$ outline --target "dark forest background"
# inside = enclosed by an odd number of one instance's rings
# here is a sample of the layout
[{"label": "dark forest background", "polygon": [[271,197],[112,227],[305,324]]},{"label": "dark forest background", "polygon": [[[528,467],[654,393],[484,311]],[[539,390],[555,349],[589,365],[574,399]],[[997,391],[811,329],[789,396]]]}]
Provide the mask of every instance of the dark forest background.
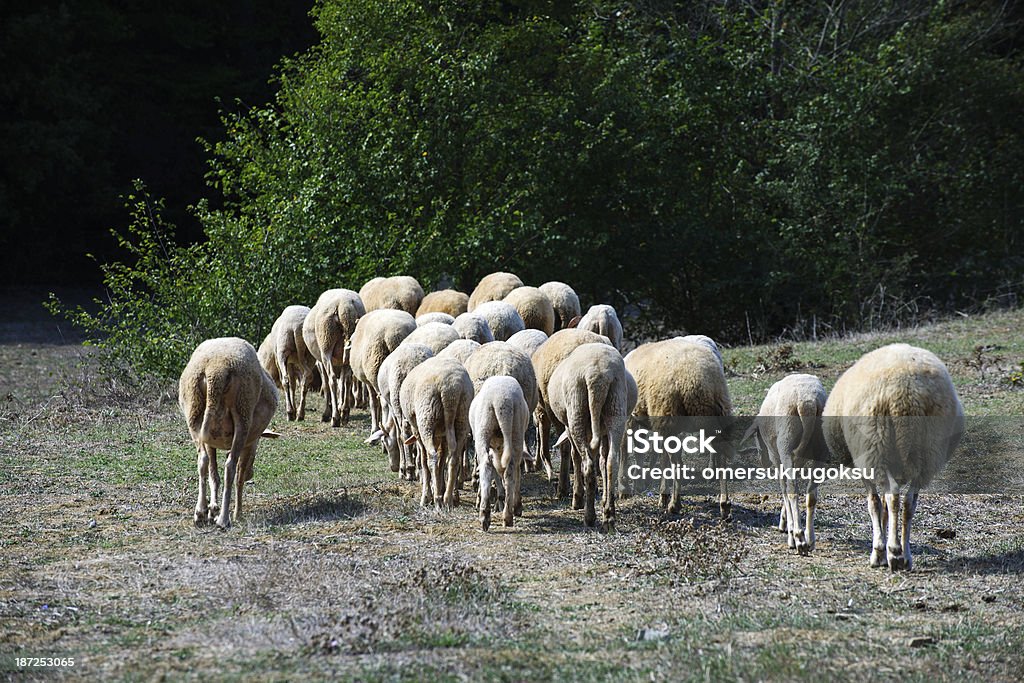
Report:
[{"label": "dark forest background", "polygon": [[631,0],[479,0],[321,0],[313,4],[258,2],[177,2],[144,11],[127,2],[85,0],[62,3],[5,3],[0,55],[5,71],[0,104],[0,214],[7,279],[47,281],[95,277],[86,250],[100,257],[106,300],[99,310],[75,316],[82,329],[137,367],[171,377],[202,338],[239,335],[258,343],[284,305],[313,302],[328,287],[356,288],[376,275],[408,273],[430,288],[447,281],[468,292],[482,275],[497,269],[514,271],[532,285],[556,278],[574,285],[584,302],[616,305],[632,336],[687,330],[729,342],[819,335],[913,323],[959,311],[1018,304],[1024,281],[1024,14],[1021,3],[997,0]]},{"label": "dark forest background", "polygon": [[132,2],[125,0],[6,0],[0,4],[0,266],[0,284],[101,284],[102,274],[87,252],[104,262],[122,255],[109,231],[123,227],[129,219],[121,197],[131,191],[133,178],[143,178],[155,194],[167,199],[168,218],[177,223],[181,242],[202,239],[202,227],[185,209],[203,197],[217,198],[205,184],[206,154],[196,137],[218,139],[224,135],[218,111],[243,111],[273,98],[272,70],[282,57],[307,49],[317,38],[309,13],[313,0],[176,0],[169,2]]}]

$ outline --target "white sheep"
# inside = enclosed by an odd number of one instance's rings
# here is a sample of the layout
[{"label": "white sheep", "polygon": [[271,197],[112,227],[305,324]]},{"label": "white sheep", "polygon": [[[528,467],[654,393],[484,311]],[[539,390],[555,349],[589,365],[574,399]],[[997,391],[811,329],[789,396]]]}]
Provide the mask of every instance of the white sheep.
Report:
[{"label": "white sheep", "polygon": [[495,341],[505,341],[515,333],[526,328],[522,318],[513,306],[503,301],[490,301],[478,305],[472,313],[483,317],[487,322]]},{"label": "white sheep", "polygon": [[471,339],[457,339],[447,346],[437,355],[441,357],[449,357],[454,358],[465,365],[469,358],[477,349],[481,347],[481,344]]},{"label": "white sheep", "polygon": [[723,363],[721,353],[719,347],[713,339],[705,335],[701,335],[688,335],[675,337],[679,340],[702,344],[709,348],[714,354],[721,365]]},{"label": "white sheep", "polygon": [[471,294],[468,301],[468,311],[474,311],[479,305],[491,301],[499,301],[515,288],[525,285],[518,276],[505,272],[494,272],[482,278]]},{"label": "white sheep", "polygon": [[385,278],[374,278],[365,284],[360,290],[359,294],[367,312],[383,309],[392,309],[405,311],[411,315],[415,315],[424,297],[424,292],[418,281],[410,276],[394,276]]},{"label": "white sheep", "polygon": [[[277,407],[277,391],[270,377],[261,366],[256,350],[249,342],[238,338],[219,338],[202,342],[194,351],[181,375],[178,395],[179,405],[198,453],[199,492],[193,520],[198,527],[215,519],[221,529],[229,529],[233,487],[236,492],[232,517],[236,520],[241,516],[243,484],[252,478],[256,449],[261,436],[276,437],[273,432],[265,431]],[[220,483],[216,455],[217,448],[228,451],[219,517],[217,511]],[[208,479],[210,495],[208,502],[206,488]]]},{"label": "white sheep", "polygon": [[533,353],[550,337],[542,331],[535,329],[525,329],[511,336],[506,342],[524,352],[528,356],[532,357]]},{"label": "white sheep", "polygon": [[261,366],[268,374],[277,388],[281,388],[282,384],[276,359],[276,353],[274,349],[274,337],[272,333],[268,333],[258,348],[257,353]]},{"label": "white sheep", "polygon": [[401,310],[385,308],[369,312],[359,319],[352,337],[351,346],[351,367],[355,378],[367,386],[371,418],[371,435],[381,428],[382,413],[379,389],[377,381],[380,366],[388,355],[397,348],[402,341],[416,330],[415,320],[411,314]]},{"label": "white sheep", "polygon": [[512,290],[502,300],[514,307],[519,314],[527,329],[534,329],[542,331],[549,336],[554,332],[555,314],[551,301],[539,288],[524,286]]},{"label": "white sheep", "polygon": [[451,325],[440,322],[430,322],[423,325],[419,325],[402,343],[410,343],[423,344],[431,348],[435,355],[451,343],[460,339],[460,335]]},{"label": "white sheep", "polygon": [[456,319],[449,314],[444,312],[431,312],[416,316],[417,326],[422,326],[431,323],[443,323],[448,325],[452,325]]},{"label": "white sheep", "polygon": [[461,480],[462,454],[465,450],[469,429],[469,407],[474,395],[473,384],[465,368],[456,359],[434,357],[424,361],[411,370],[400,388],[400,402],[402,414],[414,433],[406,443],[416,443],[419,456],[422,487],[421,505],[425,507],[433,502],[437,509],[452,510],[458,503],[458,487]]},{"label": "white sheep", "polygon": [[485,380],[470,406],[469,419],[474,441],[480,475],[480,493],[479,510],[482,529],[486,531],[490,527],[492,481],[497,484],[497,488],[504,491],[503,521],[505,526],[513,526],[514,517],[522,514],[521,482],[523,461],[532,459],[526,447],[525,439],[530,413],[519,382],[509,376],[494,376]]},{"label": "white sheep", "polygon": [[[610,343],[606,337],[589,331],[569,328],[555,333],[537,349],[531,357],[531,362],[537,382],[539,399],[535,414],[539,440],[538,449],[539,460],[543,463],[549,482],[553,479],[550,432],[554,427],[560,435],[563,429],[562,425],[556,422],[548,406],[547,387],[551,376],[559,364],[578,346],[589,343]],[[569,444],[563,444],[558,487],[558,497],[568,497],[569,455]]]},{"label": "white sheep", "polygon": [[[717,357],[706,345],[674,339],[640,345],[625,358],[626,369],[633,375],[638,387],[638,400],[633,412],[634,416],[646,418],[710,418],[696,421],[726,428],[731,420],[732,406],[724,371]],[[679,479],[673,479],[671,499],[666,492],[666,482],[662,479],[661,502],[672,514],[680,510]],[[732,447],[728,438],[716,441],[716,452],[711,456],[715,467],[724,467],[730,458]],[[723,519],[731,518],[731,505],[728,498],[727,481],[723,477],[720,481],[720,511]],[[667,455],[663,460],[664,465],[668,464]]]},{"label": "white sheep", "polygon": [[589,343],[577,347],[558,366],[550,378],[547,393],[550,409],[557,420],[566,426],[563,437],[571,443],[574,468],[573,509],[584,509],[584,524],[590,528],[596,524],[595,498],[599,472],[603,494],[603,523],[607,530],[613,529],[615,520],[615,490],[614,467],[619,462],[626,422],[632,407],[628,403],[630,390],[622,357],[613,347],[602,343]]},{"label": "white sheep", "polygon": [[[776,382],[768,391],[759,412],[741,442],[754,434],[759,453],[772,466],[786,469],[807,467],[826,461],[828,457],[821,429],[821,416],[828,396],[819,378],[807,374],[791,374]],[[808,481],[806,496],[806,528],[801,527],[796,482],[792,479],[780,478],[782,504],[778,529],[787,534],[788,545],[804,556],[815,548],[814,520],[818,485],[813,479]]]},{"label": "white sheep", "polygon": [[556,281],[552,281],[542,284],[539,288],[551,301],[555,314],[555,331],[568,328],[572,322],[581,316],[581,305],[577,294],[571,287],[564,283]]},{"label": "white sheep", "polygon": [[381,438],[393,472],[399,472],[402,479],[415,480],[416,472],[416,461],[412,454],[415,450],[403,442],[413,434],[408,429],[401,411],[400,396],[401,385],[413,368],[434,355],[433,351],[427,346],[421,344],[407,343],[408,337],[382,363],[379,370],[377,383],[380,393],[382,409],[382,427],[366,441],[370,444]]},{"label": "white sheep", "polygon": [[[874,480],[864,479],[873,535],[870,563],[873,567],[888,565],[891,570],[912,569],[910,530],[920,491],[941,471],[956,449],[964,428],[963,410],[948,370],[939,358],[929,351],[905,344],[892,344],[865,354],[838,379],[825,405],[823,423],[824,436],[831,453],[845,464],[872,471]],[[900,488],[908,486],[903,502],[901,519]],[[879,484],[885,488],[884,505],[876,489]],[[883,539],[882,525],[887,525],[887,538]]]},{"label": "white sheep", "polygon": [[486,318],[476,313],[463,313],[456,318],[452,325],[459,333],[462,338],[475,341],[480,344],[496,341]]},{"label": "white sheep", "polygon": [[285,399],[286,413],[289,421],[304,420],[306,395],[313,383],[313,377],[317,370],[314,358],[307,348],[303,334],[303,325],[311,309],[305,306],[295,305],[286,307],[272,326],[273,346],[278,372]]},{"label": "white sheep", "polygon": [[330,382],[322,361],[322,357],[316,335],[315,320],[311,310],[304,320],[302,330],[302,334],[307,350],[314,361],[314,366],[320,382],[314,382],[314,386],[320,393],[324,399],[324,406],[321,418],[321,422],[327,422],[331,420],[333,408],[330,392]]},{"label": "white sheep", "polygon": [[431,292],[425,296],[416,312],[416,317],[435,312],[443,312],[455,318],[468,310],[469,297],[465,293],[449,289]]},{"label": "white sheep", "polygon": [[605,304],[598,304],[593,306],[582,317],[577,324],[576,329],[587,330],[606,336],[617,350],[621,350],[623,333],[622,327],[618,317],[613,307]]},{"label": "white sheep", "polygon": [[347,423],[352,404],[351,371],[349,346],[359,319],[366,313],[359,295],[351,290],[338,288],[323,292],[309,314],[312,318],[322,367],[328,383],[328,392],[332,406],[332,426],[336,427]]}]

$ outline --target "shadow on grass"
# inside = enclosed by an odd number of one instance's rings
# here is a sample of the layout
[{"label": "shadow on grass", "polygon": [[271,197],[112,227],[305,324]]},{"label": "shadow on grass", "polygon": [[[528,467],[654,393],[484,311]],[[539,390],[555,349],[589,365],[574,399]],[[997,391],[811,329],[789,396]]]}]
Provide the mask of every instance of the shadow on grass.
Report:
[{"label": "shadow on grass", "polygon": [[346,491],[319,493],[307,498],[296,496],[276,501],[263,511],[255,515],[253,521],[273,526],[300,524],[311,522],[324,522],[353,519],[366,513],[369,509],[363,500],[352,496]]},{"label": "shadow on grass", "polygon": [[990,575],[997,574],[1007,574],[1019,575],[1024,574],[1024,548],[1000,553],[992,553],[974,556],[954,556],[939,560],[938,572],[942,573]]}]

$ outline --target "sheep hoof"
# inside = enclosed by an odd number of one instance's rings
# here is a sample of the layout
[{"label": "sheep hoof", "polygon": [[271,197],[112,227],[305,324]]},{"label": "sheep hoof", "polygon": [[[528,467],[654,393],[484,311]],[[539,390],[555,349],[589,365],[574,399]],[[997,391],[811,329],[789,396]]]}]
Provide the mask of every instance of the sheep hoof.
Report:
[{"label": "sheep hoof", "polygon": [[660,506],[667,509],[669,504],[670,498],[668,494],[662,493],[660,496]]},{"label": "sheep hoof", "polygon": [[584,522],[586,527],[591,528],[596,527],[596,513],[589,513],[589,512],[584,515]]},{"label": "sheep hoof", "polygon": [[667,512],[670,514],[678,514],[681,510],[681,504],[679,500],[675,500],[667,505]]},{"label": "sheep hoof", "polygon": [[298,412],[296,417],[297,421],[304,421],[305,415],[304,411],[299,411],[301,412]]},{"label": "sheep hoof", "polygon": [[604,520],[604,528],[605,532],[609,532],[610,533],[615,531],[615,522],[614,517],[609,517]]},{"label": "sheep hoof", "polygon": [[508,514],[504,514],[503,523],[505,527],[514,527],[514,517]]},{"label": "sheep hoof", "polygon": [[793,534],[791,532],[787,537],[787,544],[789,549],[793,549],[797,548],[797,542]]},{"label": "sheep hoof", "polygon": [[491,521],[490,516],[489,509],[486,514],[482,514],[480,519],[481,523],[481,527],[484,532],[488,531],[490,526]]},{"label": "sheep hoof", "polygon": [[209,521],[208,516],[208,512],[199,510],[196,510],[194,514],[194,524],[197,528],[201,528],[207,525]]},{"label": "sheep hoof", "polygon": [[341,426],[341,423],[340,416],[332,416],[331,420],[331,424],[333,428],[337,428]]},{"label": "sheep hoof", "polygon": [[888,554],[888,564],[890,571],[901,571],[907,569],[907,563],[904,557],[901,549],[889,549]]},{"label": "sheep hoof", "polygon": [[572,500],[571,506],[573,510],[578,510],[583,509],[584,505],[583,501],[581,497],[574,496]]},{"label": "sheep hoof", "polygon": [[216,524],[218,528],[222,531],[226,531],[230,528],[231,524],[229,517],[226,515],[221,515],[221,517],[217,519]]},{"label": "sheep hoof", "polygon": [[624,499],[631,497],[632,493],[629,487],[624,486],[620,486],[618,490],[618,494],[619,498]]},{"label": "sheep hoof", "polygon": [[731,502],[721,502],[720,505],[720,509],[721,519],[724,521],[731,521],[732,517],[732,507]]},{"label": "sheep hoof", "polygon": [[321,422],[326,423],[330,421],[331,421],[332,417],[330,413],[326,412],[321,415]]},{"label": "sheep hoof", "polygon": [[290,421],[295,421],[296,419],[296,415],[295,411],[288,411],[287,414],[287,420]]},{"label": "sheep hoof", "polygon": [[804,543],[797,546],[797,551],[800,556],[809,556],[811,552],[811,548],[808,544]]},{"label": "sheep hoof", "polygon": [[870,558],[870,566],[875,567],[880,567],[886,565],[885,556],[885,551],[881,548],[873,548]]},{"label": "sheep hoof", "polygon": [[519,517],[521,517],[523,513],[522,502],[518,502],[514,508],[514,516]]}]

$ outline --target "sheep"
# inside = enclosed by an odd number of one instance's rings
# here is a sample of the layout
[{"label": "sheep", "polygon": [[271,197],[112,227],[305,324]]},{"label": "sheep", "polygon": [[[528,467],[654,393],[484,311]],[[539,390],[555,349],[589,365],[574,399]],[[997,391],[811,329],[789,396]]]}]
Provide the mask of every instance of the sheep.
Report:
[{"label": "sheep", "polygon": [[505,341],[515,333],[525,329],[525,325],[517,310],[511,305],[502,301],[491,301],[478,305],[473,313],[483,317],[487,322],[495,341]]},{"label": "sheep", "polygon": [[327,392],[330,396],[331,404],[332,426],[337,427],[347,423],[352,404],[351,370],[349,346],[359,320],[365,313],[365,308],[358,294],[348,289],[331,289],[322,293],[309,314],[312,318],[323,371],[328,383]]},{"label": "sheep", "polygon": [[616,349],[621,350],[623,332],[621,324],[613,307],[603,304],[599,304],[591,307],[576,325],[576,329],[589,330],[601,334],[609,338]]},{"label": "sheep", "polygon": [[323,423],[331,420],[333,408],[330,393],[330,383],[322,361],[322,357],[316,335],[315,320],[311,310],[311,314],[306,316],[303,323],[302,334],[307,350],[314,360],[316,373],[311,389],[319,391],[324,399],[324,408],[320,418]]},{"label": "sheep", "polygon": [[453,341],[460,339],[460,335],[451,325],[439,322],[433,322],[418,326],[402,343],[415,343],[428,345],[435,355]]},{"label": "sheep", "polygon": [[441,357],[449,357],[454,358],[465,365],[469,357],[482,345],[477,342],[469,339],[457,339],[447,346],[437,355]]},{"label": "sheep", "polygon": [[421,506],[427,507],[432,501],[438,510],[451,510],[458,502],[458,487],[461,480],[461,464],[469,429],[469,407],[474,395],[473,384],[464,366],[453,358],[432,357],[422,362],[410,371],[400,388],[400,402],[402,414],[414,434],[406,442],[415,444],[419,457],[422,487]]},{"label": "sheep", "polygon": [[426,314],[436,312],[443,312],[455,318],[468,311],[469,296],[462,292],[450,289],[446,289],[429,293],[425,296],[416,312],[417,318]]},{"label": "sheep", "polygon": [[481,304],[491,301],[500,301],[513,290],[524,285],[523,281],[516,275],[505,272],[494,272],[482,278],[471,294],[468,301],[468,311],[472,312]]},{"label": "sheep", "polygon": [[475,391],[480,391],[485,380],[493,376],[510,376],[516,379],[521,385],[525,399],[531,412],[536,408],[539,398],[536,376],[529,356],[505,342],[495,342],[482,345],[466,361],[465,366],[473,382]]},{"label": "sheep", "polygon": [[564,283],[556,281],[552,281],[542,284],[539,288],[551,301],[555,314],[555,330],[567,329],[571,322],[581,316],[581,307],[579,299],[576,293],[571,287]]},{"label": "sheep", "polygon": [[[539,436],[538,456],[545,468],[549,482],[553,479],[551,455],[550,429],[562,426],[555,423],[547,402],[547,386],[551,376],[559,364],[563,360],[578,346],[588,343],[611,343],[606,337],[589,331],[570,328],[555,333],[535,351],[531,358],[537,382],[540,400],[534,414]],[[562,450],[558,489],[559,497],[568,497],[568,469],[569,463],[568,444]]]},{"label": "sheep", "polygon": [[[920,491],[941,471],[956,449],[964,428],[963,409],[949,373],[943,362],[930,351],[905,344],[892,344],[865,354],[838,379],[824,407],[823,430],[828,449],[841,463],[872,471],[873,479],[864,479],[873,535],[870,566],[889,566],[890,570],[912,570],[910,530]],[[908,484],[900,520],[900,488]],[[877,491],[876,482],[886,487],[884,505]],[[887,541],[883,541],[882,526],[887,524]]]},{"label": "sheep", "polygon": [[412,315],[416,313],[424,297],[423,289],[415,278],[408,276],[395,276],[386,278],[373,278],[362,287],[359,293],[367,312],[382,309],[392,309],[404,311]]},{"label": "sheep", "polygon": [[550,299],[536,287],[517,287],[504,297],[503,301],[513,306],[520,315],[527,329],[536,329],[542,331],[549,336],[554,332],[555,313]]},{"label": "sheep", "polygon": [[416,467],[409,448],[404,442],[412,433],[405,426],[400,403],[400,388],[405,379],[413,368],[435,354],[428,346],[422,344],[408,343],[408,336],[382,363],[378,372],[377,385],[380,391],[382,410],[382,427],[366,441],[372,443],[379,439],[383,439],[385,451],[388,455],[392,471],[399,472],[402,479],[414,480]]},{"label": "sheep", "polygon": [[386,308],[372,311],[360,318],[352,336],[351,347],[352,371],[356,379],[368,386],[371,420],[370,434],[380,429],[382,417],[377,380],[380,366],[389,353],[395,350],[402,341],[416,330],[415,320],[410,313],[399,310]]},{"label": "sheep", "polygon": [[[723,368],[712,350],[703,344],[674,339],[640,345],[625,358],[626,369],[633,375],[638,387],[638,400],[633,412],[636,417],[654,418],[671,417],[710,418],[724,432],[732,415],[732,406]],[[679,480],[673,481],[671,498],[666,494],[666,481],[662,480],[661,502],[671,514],[679,512]],[[717,448],[712,456],[715,466],[726,466],[732,447],[727,437],[716,442]],[[719,505],[722,519],[731,518],[731,504],[728,499],[727,483],[724,477],[720,482]]]},{"label": "sheep", "polygon": [[533,354],[550,336],[537,329],[525,329],[511,336],[506,342],[524,352],[528,356],[532,357]]},{"label": "sheep", "polygon": [[494,335],[488,323],[486,318],[476,313],[463,313],[456,318],[452,325],[459,333],[462,338],[472,340],[482,344],[495,341]]},{"label": "sheep", "polygon": [[549,407],[556,419],[565,426],[564,438],[571,443],[575,474],[572,508],[583,508],[585,525],[592,528],[596,522],[595,499],[598,471],[602,476],[603,502],[603,522],[606,530],[614,529],[615,510],[614,465],[619,461],[626,421],[632,408],[628,405],[629,391],[624,363],[620,354],[612,347],[603,343],[588,343],[576,347],[558,366],[552,374],[548,386]]},{"label": "sheep", "polygon": [[274,349],[273,333],[268,333],[259,347],[257,353],[261,366],[266,371],[277,388],[281,388],[282,386],[279,370],[276,360],[276,353]]},{"label": "sheep", "polygon": [[[204,341],[194,350],[179,380],[178,395],[179,405],[198,453],[197,467],[199,480],[199,493],[194,515],[194,524],[201,526],[215,519],[218,527],[227,530],[230,526],[229,510],[232,502],[232,487],[236,492],[232,517],[237,521],[241,514],[244,483],[252,478],[253,466],[257,446],[260,436],[277,437],[275,433],[266,430],[276,410],[278,397],[272,379],[261,366],[256,350],[249,342],[238,338],[220,338]],[[216,454],[217,448],[229,451],[225,465],[224,482],[219,516],[217,516],[217,501],[221,482],[218,476]],[[206,493],[207,479],[210,491],[209,502]]]},{"label": "sheep", "polygon": [[[753,434],[759,454],[773,466],[787,468],[811,466],[815,461],[822,462],[828,459],[821,427],[821,418],[827,396],[823,385],[817,377],[807,374],[791,374],[776,382],[768,391],[759,412],[741,442]],[[801,555],[808,555],[815,547],[814,518],[817,500],[817,483],[812,480],[808,482],[806,497],[806,531],[801,528],[796,484],[793,480],[779,478],[783,497],[778,530],[787,533],[788,547],[797,549]]]},{"label": "sheep", "polygon": [[503,522],[509,528],[514,525],[514,517],[522,514],[521,480],[522,474],[522,462],[532,460],[525,442],[526,430],[530,414],[521,386],[515,378],[507,376],[494,376],[485,380],[470,405],[469,420],[474,440],[480,475],[480,493],[479,510],[482,529],[488,531],[490,524],[490,499],[492,479],[504,493]]},{"label": "sheep", "polygon": [[427,324],[436,322],[451,325],[455,322],[455,318],[447,313],[441,312],[430,312],[432,313],[421,314],[416,317],[416,322],[419,327]]},{"label": "sheep", "polygon": [[706,335],[687,335],[675,337],[677,339],[693,343],[703,344],[712,351],[718,360],[719,364],[723,364],[721,353],[719,348],[715,341]]},{"label": "sheep", "polygon": [[306,346],[302,332],[303,324],[311,309],[305,306],[294,305],[286,307],[272,326],[273,346],[281,384],[284,393],[287,417],[289,421],[304,421],[306,394],[312,381],[312,376],[316,372],[315,361]]}]

